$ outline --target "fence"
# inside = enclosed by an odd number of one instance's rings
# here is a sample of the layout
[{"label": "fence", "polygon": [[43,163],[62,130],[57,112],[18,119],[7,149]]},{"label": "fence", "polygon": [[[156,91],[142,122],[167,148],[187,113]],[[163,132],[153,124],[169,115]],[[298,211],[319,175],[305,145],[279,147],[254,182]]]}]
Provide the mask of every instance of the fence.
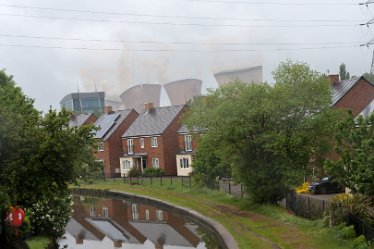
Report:
[{"label": "fence", "polygon": [[192,188],[192,180],[191,176],[161,176],[159,177],[130,177],[118,178],[114,178],[113,181],[122,181],[127,184],[133,185],[150,186],[168,186],[166,185],[178,187],[179,186],[183,188]]},{"label": "fence", "polygon": [[364,235],[367,241],[374,241],[374,228],[370,226],[361,220],[356,216],[350,213],[349,212],[347,219],[347,224],[349,225],[353,225],[358,236],[359,235]]},{"label": "fence", "polygon": [[286,200],[286,206],[288,210],[290,210],[298,216],[299,216],[310,219],[317,219],[322,218],[324,213],[328,206],[328,202],[324,200],[315,199],[305,195],[299,195],[294,191],[292,191],[287,195]]},{"label": "fence", "polygon": [[221,191],[225,192],[233,196],[242,198],[246,196],[245,190],[243,185],[239,183],[235,183],[230,180],[232,179],[221,179],[217,181],[218,188],[217,189]]}]

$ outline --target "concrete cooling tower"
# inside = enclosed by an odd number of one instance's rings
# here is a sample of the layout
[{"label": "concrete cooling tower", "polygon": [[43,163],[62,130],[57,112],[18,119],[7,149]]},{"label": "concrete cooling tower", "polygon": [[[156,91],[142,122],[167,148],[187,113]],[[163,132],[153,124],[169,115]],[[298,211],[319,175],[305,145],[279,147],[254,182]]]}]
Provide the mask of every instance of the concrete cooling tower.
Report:
[{"label": "concrete cooling tower", "polygon": [[159,107],[160,103],[161,85],[155,84],[140,84],[142,85],[137,85],[128,89],[120,95],[120,97],[125,107],[129,109],[134,108],[137,112],[141,112],[144,108],[144,104],[147,103],[153,103],[154,108],[155,107]]},{"label": "concrete cooling tower", "polygon": [[197,79],[183,79],[185,80],[180,80],[171,82],[164,85],[164,88],[169,97],[172,106],[173,105],[181,105],[185,104],[195,96],[201,95],[202,81]]},{"label": "concrete cooling tower", "polygon": [[262,66],[255,66],[257,67],[253,67],[232,71],[220,72],[214,75],[219,85],[223,85],[229,83],[230,81],[239,80],[248,83],[258,83],[262,82]]}]

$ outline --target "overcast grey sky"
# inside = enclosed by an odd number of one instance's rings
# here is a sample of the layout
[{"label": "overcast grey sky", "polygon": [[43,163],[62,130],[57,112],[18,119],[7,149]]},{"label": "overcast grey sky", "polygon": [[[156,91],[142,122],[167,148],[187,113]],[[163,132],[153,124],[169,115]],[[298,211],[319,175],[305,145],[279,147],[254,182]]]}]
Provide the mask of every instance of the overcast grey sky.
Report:
[{"label": "overcast grey sky", "polygon": [[128,87],[141,83],[165,83],[186,78],[202,78],[204,88],[217,86],[212,73],[251,66],[264,65],[264,80],[272,82],[271,73],[279,63],[288,59],[307,62],[313,69],[325,73],[338,73],[340,64],[344,62],[351,75],[360,75],[370,70],[372,50],[358,45],[367,42],[374,37],[374,32],[368,27],[358,25],[369,21],[374,15],[374,3],[371,9],[357,4],[363,1],[351,0],[159,0],[62,0],[58,1],[36,0],[0,0],[0,68],[5,68],[8,73],[14,75],[16,81],[26,94],[35,100],[36,108],[45,112],[51,106],[58,109],[61,98],[70,92],[81,91],[93,91],[97,84],[97,90],[104,90],[110,98],[118,97]]}]

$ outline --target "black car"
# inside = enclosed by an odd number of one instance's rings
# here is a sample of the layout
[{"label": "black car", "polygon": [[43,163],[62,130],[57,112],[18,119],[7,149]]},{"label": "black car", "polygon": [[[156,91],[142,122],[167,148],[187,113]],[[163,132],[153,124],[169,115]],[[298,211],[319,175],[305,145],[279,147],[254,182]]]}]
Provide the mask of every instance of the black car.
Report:
[{"label": "black car", "polygon": [[332,181],[333,179],[332,177],[328,176],[327,177],[323,177],[320,181],[313,182],[309,184],[308,189],[309,192],[315,194],[320,194],[335,193],[339,193],[344,192],[344,188],[340,185],[339,184]]}]

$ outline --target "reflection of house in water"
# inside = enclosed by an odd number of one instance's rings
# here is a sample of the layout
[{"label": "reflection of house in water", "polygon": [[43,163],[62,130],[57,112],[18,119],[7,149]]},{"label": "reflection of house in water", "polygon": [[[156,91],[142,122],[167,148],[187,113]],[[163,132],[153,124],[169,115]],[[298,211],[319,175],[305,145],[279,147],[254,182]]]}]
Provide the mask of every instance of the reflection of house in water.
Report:
[{"label": "reflection of house in water", "polygon": [[100,200],[102,199],[89,198],[85,204],[83,204],[77,200],[74,206],[74,213],[66,228],[67,233],[65,241],[61,241],[61,245],[68,242],[73,243],[75,248],[110,248],[114,246],[114,248],[153,248],[160,249],[166,246],[172,246],[172,248],[202,248],[200,243],[201,239],[196,231],[198,226],[187,222],[182,218],[148,205],[141,204],[129,203],[123,200],[112,199]]}]

